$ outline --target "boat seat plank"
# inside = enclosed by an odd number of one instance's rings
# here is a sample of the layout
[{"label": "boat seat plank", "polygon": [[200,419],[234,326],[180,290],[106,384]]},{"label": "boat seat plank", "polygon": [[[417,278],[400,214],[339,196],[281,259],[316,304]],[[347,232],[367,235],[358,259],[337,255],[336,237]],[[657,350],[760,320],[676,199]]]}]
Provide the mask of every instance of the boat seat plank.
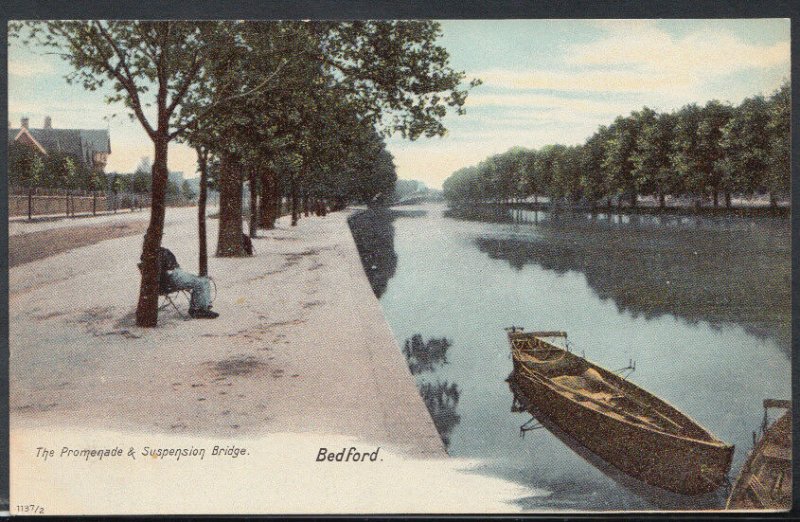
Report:
[{"label": "boat seat plank", "polygon": [[782,408],[791,409],[792,405],[790,400],[772,399],[764,399],[763,404],[763,408]]},{"label": "boat seat plank", "polygon": [[748,486],[759,502],[766,509],[778,509],[782,507],[781,503],[773,500],[767,488],[759,479],[756,475],[751,475],[751,476],[748,482]]}]

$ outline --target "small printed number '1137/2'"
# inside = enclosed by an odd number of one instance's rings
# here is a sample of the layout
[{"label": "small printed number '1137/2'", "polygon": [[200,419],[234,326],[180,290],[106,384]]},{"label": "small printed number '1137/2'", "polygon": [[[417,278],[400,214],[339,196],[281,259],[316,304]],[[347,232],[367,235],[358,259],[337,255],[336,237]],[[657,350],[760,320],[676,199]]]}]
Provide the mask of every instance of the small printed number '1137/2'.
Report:
[{"label": "small printed number '1137/2'", "polygon": [[15,510],[19,513],[40,514],[44,514],[44,508],[41,506],[33,504],[29,504],[25,505],[17,505]]}]

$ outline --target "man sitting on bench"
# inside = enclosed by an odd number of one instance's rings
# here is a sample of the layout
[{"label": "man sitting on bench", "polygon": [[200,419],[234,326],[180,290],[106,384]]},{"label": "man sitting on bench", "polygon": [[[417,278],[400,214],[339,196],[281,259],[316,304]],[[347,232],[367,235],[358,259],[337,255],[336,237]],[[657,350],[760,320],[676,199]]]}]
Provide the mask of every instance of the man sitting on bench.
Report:
[{"label": "man sitting on bench", "polygon": [[211,297],[210,284],[208,278],[194,275],[181,269],[174,254],[169,250],[163,247],[159,247],[158,256],[158,265],[159,269],[158,280],[160,294],[165,294],[180,290],[189,290],[191,294],[189,313],[190,317],[200,319],[213,319],[219,317],[218,313],[211,311]]}]

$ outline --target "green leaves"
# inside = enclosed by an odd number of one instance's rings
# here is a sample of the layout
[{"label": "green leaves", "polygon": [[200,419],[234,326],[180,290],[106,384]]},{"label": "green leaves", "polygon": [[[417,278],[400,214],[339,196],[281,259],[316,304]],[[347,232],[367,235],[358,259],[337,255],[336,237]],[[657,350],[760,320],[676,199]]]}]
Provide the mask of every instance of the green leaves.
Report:
[{"label": "green leaves", "polygon": [[470,201],[546,194],[553,198],[584,199],[593,204],[604,198],[628,196],[632,198],[639,193],[658,196],[692,194],[698,199],[722,192],[749,195],[768,192],[774,197],[788,194],[790,186],[790,86],[787,82],[767,100],[760,96],[750,97],[736,107],[713,100],[702,107],[692,103],[673,113],[658,113],[646,107],[626,117],[619,116],[610,126],[602,126],[580,146],[549,145],[532,152],[515,149],[486,159],[478,165],[457,170],[444,182],[445,196],[452,201]]}]

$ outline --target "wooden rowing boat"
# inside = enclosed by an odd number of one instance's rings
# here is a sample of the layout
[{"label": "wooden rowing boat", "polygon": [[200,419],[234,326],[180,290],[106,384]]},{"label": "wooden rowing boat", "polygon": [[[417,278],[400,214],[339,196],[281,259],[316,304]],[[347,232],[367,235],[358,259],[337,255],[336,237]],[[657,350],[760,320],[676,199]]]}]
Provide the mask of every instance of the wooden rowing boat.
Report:
[{"label": "wooden rowing boat", "polygon": [[653,509],[670,511],[683,510],[703,510],[718,509],[720,502],[720,496],[718,492],[712,492],[700,495],[689,496],[670,491],[647,483],[619,469],[601,458],[596,454],[589,450],[575,438],[554,424],[550,418],[544,414],[521,392],[517,374],[513,371],[506,381],[513,396],[511,412],[525,412],[531,414],[531,419],[520,426],[520,433],[544,429],[585,461],[611,480],[651,505]]},{"label": "wooden rowing boat", "polygon": [[565,332],[523,332],[514,330],[509,333],[516,379],[522,392],[545,415],[559,427],[608,463],[648,484],[681,494],[694,495],[714,491],[725,482],[731,463],[734,447],[724,443],[680,411],[618,375],[574,354],[550,341],[550,337],[567,337]]},{"label": "wooden rowing boat", "polygon": [[[791,401],[786,401],[768,399],[764,401],[765,415],[761,431],[761,437],[757,439],[754,432],[754,445],[745,462],[728,499],[726,508],[734,510],[790,510],[792,503],[792,423]],[[767,412],[769,408],[782,408],[787,410],[771,425],[767,426]]]}]

